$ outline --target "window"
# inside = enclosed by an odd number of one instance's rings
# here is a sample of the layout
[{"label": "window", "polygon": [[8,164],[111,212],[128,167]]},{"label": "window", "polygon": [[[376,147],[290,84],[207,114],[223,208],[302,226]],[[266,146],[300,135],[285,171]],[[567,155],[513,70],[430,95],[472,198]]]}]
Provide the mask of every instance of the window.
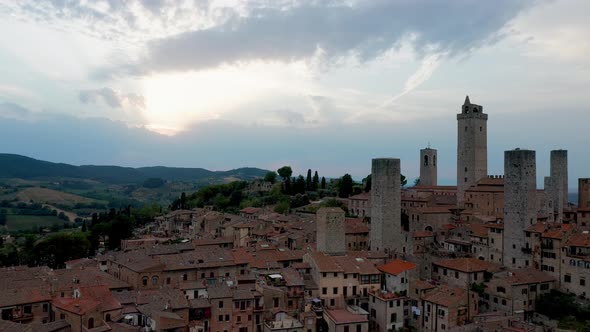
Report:
[{"label": "window", "polygon": [[506,300],[504,299],[503,298],[501,302],[502,304],[503,305],[505,306],[506,304]]},{"label": "window", "polygon": [[224,302],[223,301],[219,301],[218,304],[218,308],[223,308],[224,306]]},{"label": "window", "polygon": [[445,311],[441,309],[439,309],[438,312],[439,317],[444,317],[445,315]]},{"label": "window", "polygon": [[48,312],[48,304],[43,304],[43,312]]},{"label": "window", "polygon": [[322,289],[322,293],[323,295],[327,295],[327,287],[323,287]]},{"label": "window", "polygon": [[393,308],[394,304],[394,302],[393,301],[389,301],[389,308]]},{"label": "window", "polygon": [[397,321],[397,317],[396,313],[392,313],[390,316],[390,323],[395,323]]},{"label": "window", "polygon": [[325,279],[327,277],[327,273],[325,272],[323,272],[322,275]]},{"label": "window", "polygon": [[426,154],[424,157],[424,166],[428,166],[428,161],[429,163],[428,157]]},{"label": "window", "polygon": [[338,294],[338,287],[334,287],[333,290],[333,294],[336,295]]},{"label": "window", "polygon": [[540,289],[543,290],[548,290],[549,288],[549,284],[541,284]]},{"label": "window", "polygon": [[360,324],[357,324],[356,327],[356,332],[361,332],[362,330],[362,328]]},{"label": "window", "polygon": [[170,277],[167,277],[166,280],[166,284],[170,284],[171,280]]},{"label": "window", "polygon": [[441,328],[442,330],[446,330],[446,325],[445,324],[441,324]]},{"label": "window", "polygon": [[349,326],[344,326],[344,332],[351,332],[349,330]]},{"label": "window", "polygon": [[585,279],[581,278],[579,282],[580,286],[585,286]]},{"label": "window", "polygon": [[148,284],[148,277],[146,276],[145,275],[142,279],[142,284],[143,286],[147,286]]},{"label": "window", "polygon": [[157,277],[159,276],[153,276],[152,279],[152,285],[158,285],[159,278]]},{"label": "window", "polygon": [[571,275],[565,275],[564,278],[564,282],[569,283],[571,282]]},{"label": "window", "polygon": [[331,298],[333,299],[330,299],[330,306],[334,307],[335,305],[335,299]]},{"label": "window", "polygon": [[225,320],[228,321],[230,320],[229,314],[226,314],[225,316]]},{"label": "window", "polygon": [[502,293],[506,293],[506,291],[504,287],[498,286],[497,288],[497,292]]},{"label": "window", "polygon": [[279,299],[280,298],[277,297],[273,298],[273,306],[274,308],[278,308],[279,306]]},{"label": "window", "polygon": [[186,281],[188,277],[187,274],[183,274],[182,278],[185,282]]},{"label": "window", "polygon": [[223,315],[219,315],[218,317],[218,321],[221,322],[223,322]]},{"label": "window", "polygon": [[455,278],[458,279],[459,279],[459,274],[456,270],[455,274]]},{"label": "window", "polygon": [[521,291],[523,295],[526,295],[528,292],[527,288],[523,288],[525,289],[521,289],[523,290]]},{"label": "window", "polygon": [[105,319],[106,319],[107,322],[111,321],[111,314],[107,314]]},{"label": "window", "polygon": [[28,306],[24,306],[24,313],[29,314],[33,313],[32,312],[32,306],[30,305],[26,305]]},{"label": "window", "polygon": [[60,313],[60,318],[61,320],[65,319],[66,316],[64,315],[66,314]]},{"label": "window", "polygon": [[89,318],[88,321],[88,329],[93,329],[94,327],[94,318]]},{"label": "window", "polygon": [[333,274],[333,277],[337,277],[338,275],[337,271],[336,273],[335,271]]},{"label": "window", "polygon": [[498,298],[496,297],[494,297],[493,301],[494,303],[498,303]]}]

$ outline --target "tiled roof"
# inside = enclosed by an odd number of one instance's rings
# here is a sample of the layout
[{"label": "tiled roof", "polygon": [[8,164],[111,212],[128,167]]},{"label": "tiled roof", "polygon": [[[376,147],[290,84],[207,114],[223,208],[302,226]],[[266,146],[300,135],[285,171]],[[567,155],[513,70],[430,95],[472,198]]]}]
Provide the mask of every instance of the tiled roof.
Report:
[{"label": "tiled roof", "polygon": [[329,309],[325,311],[328,316],[337,324],[364,323],[369,321],[366,315],[356,314],[344,309],[329,310]]},{"label": "tiled roof", "polygon": [[403,272],[416,268],[416,264],[404,260],[398,259],[383,265],[377,266],[379,267],[376,268],[385,273],[397,276]]},{"label": "tiled roof", "polygon": [[364,223],[362,219],[354,218],[347,218],[345,221],[345,234],[350,234],[369,233],[370,229],[368,225]]},{"label": "tiled roof", "polygon": [[453,259],[445,259],[433,262],[433,264],[439,266],[453,270],[470,273],[471,272],[475,272],[486,271],[491,272],[499,270],[500,266],[494,263],[481,260],[474,258],[457,258]]},{"label": "tiled roof", "polygon": [[422,298],[425,301],[440,305],[447,308],[451,308],[464,305],[468,302],[467,301],[466,290],[461,288],[451,287],[444,285],[431,290],[427,291]]}]

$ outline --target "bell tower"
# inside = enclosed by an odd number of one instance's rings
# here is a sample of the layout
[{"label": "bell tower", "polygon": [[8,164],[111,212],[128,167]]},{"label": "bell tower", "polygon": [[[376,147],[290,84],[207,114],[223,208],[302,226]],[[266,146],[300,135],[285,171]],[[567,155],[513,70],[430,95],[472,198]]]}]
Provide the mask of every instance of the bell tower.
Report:
[{"label": "bell tower", "polygon": [[466,97],[460,114],[457,114],[458,126],[457,177],[457,202],[459,206],[462,206],[465,199],[464,194],[467,189],[481,179],[487,177],[487,125],[488,115],[484,113],[482,105],[472,104],[468,96]]}]

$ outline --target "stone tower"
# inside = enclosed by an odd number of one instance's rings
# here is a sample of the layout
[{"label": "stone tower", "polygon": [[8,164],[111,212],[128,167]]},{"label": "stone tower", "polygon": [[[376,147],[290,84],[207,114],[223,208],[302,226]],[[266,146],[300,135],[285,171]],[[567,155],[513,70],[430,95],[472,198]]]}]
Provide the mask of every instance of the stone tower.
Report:
[{"label": "stone tower", "polygon": [[503,258],[503,265],[513,268],[523,268],[531,265],[532,259],[527,249],[528,245],[524,232],[525,229],[537,221],[536,169],[536,156],[535,151],[515,149],[517,150],[505,151],[504,167],[505,175],[505,182],[504,187],[505,195]]},{"label": "stone tower", "polygon": [[420,185],[427,186],[437,186],[437,150],[429,147],[428,148],[420,150]]},{"label": "stone tower", "polygon": [[488,115],[483,112],[483,106],[472,104],[467,96],[463,105],[461,113],[457,115],[458,125],[457,178],[457,197],[458,205],[462,207],[464,200],[464,194],[467,189],[481,179],[487,177],[487,123]]},{"label": "stone tower", "polygon": [[581,209],[590,209],[590,178],[580,178],[579,180],[578,193],[579,193],[578,198],[578,208]]},{"label": "stone tower", "polygon": [[568,200],[567,196],[568,194],[568,186],[567,182],[568,180],[567,150],[552,150],[550,154],[550,175],[551,179],[550,184],[550,193],[553,204],[557,222],[562,222],[563,214],[563,208],[567,206]]},{"label": "stone tower", "polygon": [[402,234],[401,219],[401,198],[400,163],[399,159],[386,158],[372,159],[371,218],[370,241],[371,250],[378,251],[383,251],[400,253],[404,253],[404,235]]},{"label": "stone tower", "polygon": [[317,250],[325,253],[329,255],[342,255],[346,254],[345,225],[345,212],[340,208],[331,208],[325,207],[320,209],[317,211],[316,222],[316,238]]},{"label": "stone tower", "polygon": [[555,218],[553,203],[552,193],[551,188],[552,184],[552,180],[550,176],[545,176],[544,179],[544,191],[545,197],[547,201],[547,210],[545,211],[548,216],[548,222],[554,222],[554,216]]}]

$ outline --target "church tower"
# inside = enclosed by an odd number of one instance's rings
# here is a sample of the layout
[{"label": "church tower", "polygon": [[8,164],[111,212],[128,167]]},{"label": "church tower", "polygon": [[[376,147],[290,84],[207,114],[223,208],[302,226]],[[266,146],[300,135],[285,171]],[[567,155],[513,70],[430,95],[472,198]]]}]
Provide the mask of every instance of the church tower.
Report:
[{"label": "church tower", "polygon": [[437,186],[437,150],[429,147],[428,148],[420,150],[420,181],[419,185],[424,186]]},{"label": "church tower", "polygon": [[458,125],[458,142],[457,165],[457,201],[459,206],[463,206],[465,191],[471,186],[481,179],[487,177],[487,123],[488,115],[484,113],[481,105],[472,104],[467,96],[463,105],[461,113],[457,115]]}]

